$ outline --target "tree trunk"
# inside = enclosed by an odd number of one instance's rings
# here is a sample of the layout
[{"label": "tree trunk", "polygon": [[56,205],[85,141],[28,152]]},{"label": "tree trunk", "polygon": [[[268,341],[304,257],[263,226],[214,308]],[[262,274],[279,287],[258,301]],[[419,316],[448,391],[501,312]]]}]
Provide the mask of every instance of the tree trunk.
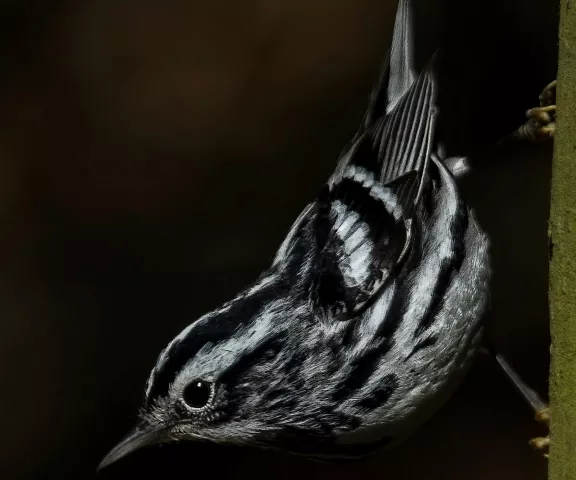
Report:
[{"label": "tree trunk", "polygon": [[553,166],[550,226],[551,257],[550,276],[550,302],[551,314],[552,356],[550,382],[551,410],[551,442],[549,476],[550,480],[576,480],[576,3],[572,0],[561,0],[559,51],[559,64],[557,90],[558,115]]}]

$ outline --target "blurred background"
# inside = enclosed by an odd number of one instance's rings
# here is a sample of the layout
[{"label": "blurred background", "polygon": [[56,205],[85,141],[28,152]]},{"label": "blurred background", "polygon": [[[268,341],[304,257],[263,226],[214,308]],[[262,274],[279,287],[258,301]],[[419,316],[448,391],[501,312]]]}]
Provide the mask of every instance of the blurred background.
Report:
[{"label": "blurred background", "polygon": [[[199,2],[192,0],[4,0],[0,5],[0,112],[0,476],[4,479],[51,478],[94,479],[97,462],[133,424],[148,373],[164,345],[189,322],[231,296],[261,273],[302,207],[313,198],[333,168],[341,148],[355,132],[389,43],[397,0],[280,0]],[[442,47],[441,129],[450,154],[470,154],[476,171],[464,181],[464,191],[492,239],[494,262],[492,309],[487,318],[491,337],[526,379],[545,395],[548,369],[547,230],[551,143],[495,147],[497,140],[523,123],[525,110],[537,105],[539,91],[556,76],[557,0],[463,2],[455,0],[422,0],[417,3],[418,56],[422,65],[437,47]],[[185,445],[148,449],[97,475],[102,479],[196,477],[206,467],[217,478],[366,478],[373,477],[452,479],[545,479],[547,462],[529,449],[527,439],[545,433],[532,419],[533,415],[489,360],[481,357],[464,384],[440,413],[403,447],[359,464],[331,466],[280,455],[213,446]]]}]

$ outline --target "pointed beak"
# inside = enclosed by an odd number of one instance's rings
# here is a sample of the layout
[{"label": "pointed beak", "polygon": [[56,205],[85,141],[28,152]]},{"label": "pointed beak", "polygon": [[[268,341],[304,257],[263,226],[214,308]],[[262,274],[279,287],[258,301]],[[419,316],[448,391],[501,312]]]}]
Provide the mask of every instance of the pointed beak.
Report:
[{"label": "pointed beak", "polygon": [[159,443],[166,438],[166,429],[139,428],[137,427],[127,435],[106,455],[97,468],[98,471],[108,466],[124,457],[141,448]]}]

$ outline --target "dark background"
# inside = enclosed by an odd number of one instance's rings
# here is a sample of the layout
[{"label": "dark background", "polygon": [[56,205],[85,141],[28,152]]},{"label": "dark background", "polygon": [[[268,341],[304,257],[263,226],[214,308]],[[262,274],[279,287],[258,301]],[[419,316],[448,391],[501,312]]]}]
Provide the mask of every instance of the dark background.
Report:
[{"label": "dark background", "polygon": [[[191,0],[80,0],[74,1],[6,0],[0,4],[0,136],[0,477],[5,478],[92,478],[98,461],[133,423],[148,373],[163,346],[190,321],[225,300],[257,276],[269,260],[294,219],[331,172],[342,146],[354,134],[387,47],[395,8],[395,0],[280,0],[199,2]],[[544,394],[547,388],[547,223],[551,144],[493,147],[496,141],[524,121],[524,111],[537,104],[538,93],[556,73],[557,1],[488,1],[422,0],[418,4],[418,54],[422,63],[439,45],[444,47],[441,100],[443,132],[451,153],[472,153],[476,172],[464,182],[465,192],[492,238],[495,271],[491,313],[488,317],[491,336],[522,374]],[[542,433],[532,414],[489,361],[481,357],[465,383],[443,410],[402,448],[365,462],[348,466],[329,466],[291,457],[213,446],[187,445],[148,449],[99,474],[100,478],[195,478],[208,475],[218,478],[341,478],[360,477],[454,479],[545,478],[546,462],[530,450],[526,440]]]}]

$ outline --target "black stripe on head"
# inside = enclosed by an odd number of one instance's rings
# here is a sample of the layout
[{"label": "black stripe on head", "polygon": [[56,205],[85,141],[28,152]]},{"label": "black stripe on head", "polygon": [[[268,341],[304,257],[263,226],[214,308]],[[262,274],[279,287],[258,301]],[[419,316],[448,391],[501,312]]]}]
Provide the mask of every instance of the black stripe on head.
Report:
[{"label": "black stripe on head", "polygon": [[[224,421],[236,416],[249,397],[259,388],[259,384],[245,381],[248,374],[255,373],[255,367],[262,366],[274,362],[281,353],[286,342],[286,334],[281,332],[266,339],[255,348],[243,354],[219,376],[218,382],[224,390],[225,399],[219,409],[219,421]],[[277,389],[269,391],[267,398],[270,407],[278,409],[295,407],[291,398],[286,395],[288,389]],[[254,375],[255,379],[264,374]],[[251,412],[246,412],[247,416]]]},{"label": "black stripe on head", "polygon": [[248,373],[252,372],[255,366],[260,364],[264,365],[274,361],[277,356],[281,353],[286,342],[286,333],[281,332],[269,337],[257,345],[254,349],[250,350],[243,354],[219,376],[219,382],[228,385],[233,385]]},{"label": "black stripe on head", "polygon": [[282,285],[278,283],[273,283],[266,286],[249,296],[241,297],[234,301],[230,307],[223,312],[214,314],[193,327],[185,338],[173,344],[166,353],[166,361],[153,376],[149,395],[145,400],[145,408],[149,406],[154,399],[166,396],[172,382],[185,365],[207,344],[216,344],[232,337],[239,327],[246,327],[255,321],[256,317],[270,299],[279,294]]},{"label": "black stripe on head", "polygon": [[337,385],[332,397],[333,401],[340,402],[350,397],[359,390],[363,388],[367,382],[375,372],[379,365],[379,361],[385,353],[386,349],[375,348],[368,350],[361,358],[352,361],[352,367],[346,379]]},{"label": "black stripe on head", "polygon": [[390,398],[397,389],[399,385],[399,381],[396,374],[387,374],[382,380],[381,384],[364,398],[357,403],[357,406],[363,409],[373,410],[384,405]]}]

